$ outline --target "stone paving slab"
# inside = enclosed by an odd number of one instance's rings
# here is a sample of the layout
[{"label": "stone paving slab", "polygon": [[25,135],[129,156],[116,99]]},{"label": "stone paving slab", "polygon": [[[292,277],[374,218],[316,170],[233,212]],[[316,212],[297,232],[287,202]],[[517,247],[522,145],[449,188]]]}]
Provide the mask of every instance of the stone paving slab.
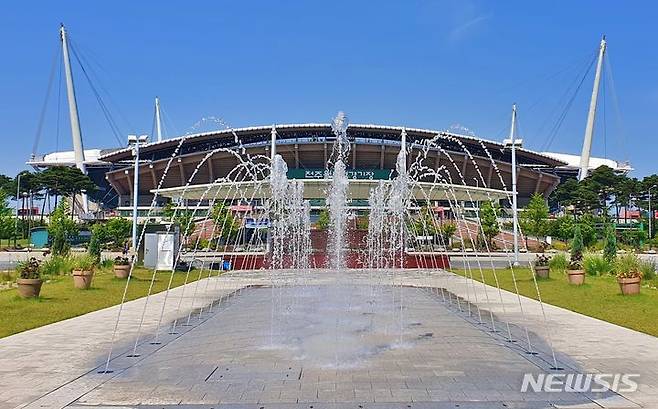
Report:
[{"label": "stone paving slab", "polygon": [[[71,382],[80,382],[79,378],[103,363],[110,346],[110,335],[117,317],[118,305],[0,339],[0,408],[13,408],[22,407],[55,391],[61,395]],[[200,280],[199,288],[208,289],[204,294],[198,293],[196,298],[192,297],[197,282],[171,289],[163,322],[167,323],[178,317],[185,318],[192,307],[197,308],[234,291],[238,287],[231,287],[235,283],[227,282],[216,283],[217,278],[212,278],[206,288],[206,280]],[[124,353],[132,347],[145,303],[146,297],[125,303],[117,333],[117,342],[115,350],[119,353]],[[149,298],[142,332],[146,341],[154,331],[164,302],[164,293],[159,293]],[[52,400],[52,396],[44,398],[45,401]],[[245,282],[239,285],[249,285]],[[180,309],[177,308],[180,300]]]},{"label": "stone paving slab", "polygon": [[567,404],[594,404],[584,393],[518,393],[524,373],[548,373],[551,367],[544,361],[526,357],[521,349],[466,315],[441,302],[434,291],[418,288],[371,285],[319,285],[276,288],[254,288],[245,290],[202,324],[195,327],[76,400],[75,405],[95,406],[100,405],[213,404],[221,408],[249,404],[265,407],[282,404],[286,407],[296,407],[300,402],[315,407],[357,407],[365,404],[398,407],[410,404],[465,402],[489,402],[491,407],[503,407],[506,401],[528,408],[527,402],[547,407],[556,402]]},{"label": "stone paving slab", "polygon": [[[456,407],[545,407],[555,396],[541,397],[540,401],[525,400],[517,382],[492,382],[484,376],[497,379],[496,359],[486,365],[479,361],[482,388],[469,388],[463,382],[460,391],[454,388],[454,381],[470,375],[463,365],[444,361],[438,368],[423,354],[415,354],[403,348],[391,348],[377,355],[382,365],[377,371],[364,371],[351,368],[352,375],[305,366],[303,377],[310,381],[295,385],[301,404],[291,402],[290,385],[272,386],[268,378],[250,383],[235,377],[243,391],[229,383],[226,389],[211,389],[199,384],[212,383],[215,387],[223,381],[197,382],[206,371],[205,362],[222,358],[233,365],[235,353],[248,360],[256,359],[265,352],[272,354],[282,351],[259,351],[245,355],[244,344],[267,336],[254,337],[235,323],[249,322],[248,327],[268,328],[272,317],[259,317],[247,307],[219,328],[215,325],[235,313],[231,305],[217,314],[206,314],[191,327],[180,327],[187,334],[163,335],[163,346],[140,345],[139,365],[124,356],[133,342],[143,299],[126,304],[124,318],[119,326],[117,354],[111,365],[118,372],[110,377],[90,372],[100,364],[107,349],[107,332],[116,317],[115,307],[37,329],[0,340],[0,407],[49,407],[62,407],[86,396],[101,396],[116,387],[124,393],[120,405],[135,405],[135,396],[149,396],[153,404],[181,403],[241,408],[264,406],[259,401],[216,405],[228,396],[251,399],[257,391],[268,403],[266,407],[354,407],[354,402],[370,407]],[[452,349],[465,350],[467,359],[495,347],[504,349],[512,356],[520,356],[527,350],[525,328],[537,355],[524,355],[525,362],[508,362],[508,371],[516,372],[526,367],[545,368],[551,365],[550,344],[554,345],[559,364],[569,370],[584,372],[619,372],[640,374],[640,391],[623,396],[588,396],[589,401],[563,399],[563,404],[587,407],[632,407],[634,401],[645,407],[658,407],[658,339],[552,306],[543,306],[549,323],[544,325],[540,305],[535,301],[521,297],[524,313],[519,312],[518,296],[447,273],[408,270],[401,272],[351,272],[345,281],[354,284],[379,285],[401,284],[425,288],[404,291],[402,306],[413,307],[418,298],[404,297],[407,291],[414,291],[438,314],[433,338],[440,332],[446,341],[433,343],[431,356],[447,356],[458,360],[462,355],[451,356]],[[192,301],[193,284],[188,285],[179,310],[167,308],[164,322],[187,317],[189,312],[236,289],[252,285],[323,285],[340,283],[341,277],[320,271],[302,277],[293,272],[279,272],[275,275],[260,271],[223,277],[207,287]],[[192,377],[184,377],[171,386],[170,382],[176,379],[176,371],[168,369],[167,351],[179,348]],[[143,333],[152,334],[162,301],[161,295],[151,298]],[[220,349],[201,360],[195,355],[200,345],[215,348],[223,336],[232,339],[237,347]],[[149,368],[158,385],[121,382],[122,377],[137,376],[140,369]],[[404,329],[422,338],[425,334],[403,307]],[[271,302],[284,313],[290,306],[269,289]],[[22,359],[36,355],[40,365],[21,368]],[[320,393],[333,401],[331,406],[318,406]],[[515,342],[504,346],[508,323]],[[233,299],[236,304],[248,298],[250,290]],[[457,317],[463,322],[458,325],[439,325]],[[291,328],[298,332],[305,321],[298,319]],[[270,371],[281,374],[286,372],[274,364]],[[189,392],[185,399],[179,398],[180,387]],[[392,329],[398,321],[391,319],[385,326]],[[181,297],[174,289],[169,297]],[[482,390],[490,391],[489,395],[477,395]],[[497,332],[492,332],[491,316]],[[473,331],[457,331],[470,326]],[[424,398],[435,402],[417,402]],[[76,402],[77,407],[89,407]],[[486,398],[488,402],[473,401]]]}]

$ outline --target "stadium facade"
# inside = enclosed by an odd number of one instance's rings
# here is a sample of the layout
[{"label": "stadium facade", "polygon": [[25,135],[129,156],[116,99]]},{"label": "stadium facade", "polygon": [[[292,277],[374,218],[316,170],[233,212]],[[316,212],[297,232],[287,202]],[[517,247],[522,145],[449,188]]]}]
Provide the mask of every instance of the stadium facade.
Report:
[{"label": "stadium facade", "polygon": [[[327,172],[335,138],[330,125],[309,123],[237,128],[189,135],[146,144],[140,148],[139,185],[139,205],[142,215],[147,211],[157,190],[156,204],[161,208],[171,199],[179,199],[185,184],[185,198],[194,199],[209,184],[227,175],[238,163],[237,157],[224,151],[214,153],[197,168],[206,156],[218,149],[239,149],[253,158],[265,158],[271,155],[272,131],[276,132],[276,152],[283,157],[289,167],[288,178],[306,180],[307,197],[315,207],[323,207],[324,181],[331,177]],[[410,146],[409,161],[413,161],[424,149],[423,142],[438,137],[437,143],[441,148],[430,148],[423,163],[438,169],[443,164],[447,177],[457,190],[468,187],[471,197],[484,194],[491,198],[506,199],[511,189],[511,152],[502,143],[449,132],[393,126],[351,124],[346,131],[351,144],[348,162],[348,174],[352,180],[351,205],[355,207],[367,207],[368,193],[373,181],[386,180],[392,176],[401,143],[401,131],[405,129]],[[134,160],[132,148],[109,150],[85,150],[88,173],[101,188],[94,199],[105,207],[115,209],[127,216],[131,213],[134,175]],[[517,151],[518,177],[517,191],[520,205],[526,203],[532,194],[537,193],[547,197],[564,178],[577,176],[578,168],[569,159],[577,156],[533,151],[519,147]],[[53,166],[75,166],[73,152],[57,152],[31,158],[28,164],[38,169]],[[592,159],[592,168],[604,164],[622,173],[629,172],[630,166],[610,160]],[[172,155],[177,155],[164,178],[162,176]],[[485,179],[485,186],[479,181]],[[504,207],[507,200],[501,200]]]},{"label": "stadium facade", "polygon": [[[181,137],[143,145],[140,150],[139,206],[149,206],[161,180],[159,205],[163,205],[167,197],[174,199],[188,182],[190,186],[185,189],[185,198],[194,198],[194,186],[204,186],[227,175],[238,163],[238,159],[229,153],[218,151],[203,162],[209,153],[222,148],[240,149],[250,156],[268,158],[271,153],[271,136],[274,128],[276,135],[276,153],[281,155],[288,164],[288,178],[305,179],[310,186],[330,177],[326,173],[335,137],[329,124],[291,124],[285,125],[253,127],[204,133],[184,136],[185,140],[181,145]],[[473,137],[432,130],[405,128],[410,146],[409,162],[424,150],[423,142],[439,135],[438,148],[430,148],[423,163],[437,169],[443,164],[449,181],[458,188],[468,187],[472,193],[485,188],[488,193],[496,192],[501,199],[501,193],[511,189],[511,153],[502,144]],[[389,179],[395,167],[396,158],[400,149],[402,127],[371,125],[350,125],[347,131],[351,146],[348,162],[349,177],[368,186],[368,181]],[[517,149],[519,203],[527,201],[532,194],[537,193],[548,196],[561,180],[554,171],[567,163],[546,155],[524,149]],[[108,164],[106,179],[118,195],[119,208],[127,209],[132,205],[133,181],[132,149],[126,148],[100,156],[100,160]],[[352,205],[367,205],[368,188],[352,192]],[[308,190],[307,198],[317,205],[322,205],[322,188]],[[176,157],[163,180],[165,169],[174,153]],[[484,177],[486,186],[481,186],[479,174]]]}]

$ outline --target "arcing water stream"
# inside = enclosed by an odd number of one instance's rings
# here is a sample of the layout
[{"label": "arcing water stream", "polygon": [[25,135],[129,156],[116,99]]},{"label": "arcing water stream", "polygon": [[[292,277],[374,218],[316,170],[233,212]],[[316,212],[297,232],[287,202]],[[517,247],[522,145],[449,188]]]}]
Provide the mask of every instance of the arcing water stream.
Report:
[{"label": "arcing water stream", "polygon": [[[405,321],[405,312],[415,301],[407,296],[410,284],[407,272],[422,273],[423,282],[414,278],[413,285],[430,289],[441,301],[495,333],[504,325],[507,341],[515,342],[513,331],[506,319],[510,306],[505,303],[497,275],[510,273],[517,284],[507,241],[502,240],[510,270],[497,271],[493,262],[483,268],[480,258],[470,259],[466,254],[485,233],[478,215],[468,211],[467,206],[478,209],[478,201],[495,202],[476,161],[466,147],[457,139],[441,134],[429,140],[407,142],[407,132],[402,128],[399,154],[389,179],[370,182],[368,198],[367,229],[357,229],[356,224],[367,217],[350,205],[354,181],[349,176],[350,143],[348,118],[341,111],[333,120],[331,126],[335,139],[323,181],[329,227],[325,233],[314,226],[315,210],[307,198],[304,181],[289,178],[288,164],[280,154],[251,156],[234,131],[234,146],[217,148],[207,153],[180,189],[179,204],[187,201],[189,191],[195,191],[193,207],[176,206],[173,217],[187,213],[171,271],[163,272],[152,269],[149,289],[137,327],[131,356],[139,356],[140,340],[155,281],[166,277],[167,287],[163,295],[151,344],[160,344],[164,325],[168,335],[178,335],[180,327],[192,325],[219,308],[237,280],[257,273],[266,276],[272,302],[269,320],[268,348],[288,348],[291,342],[316,345],[306,351],[324,357],[323,343],[334,344],[331,349],[332,362],[322,364],[340,367],[353,364],[354,349],[376,346],[358,343],[368,334],[382,334],[388,348],[411,347],[405,331],[413,323]],[[220,153],[230,155],[238,164],[225,175],[204,186],[195,179],[201,168]],[[310,309],[307,303],[313,303],[325,338],[304,341],[302,330],[297,335],[289,333]],[[442,233],[447,223],[457,226],[453,236],[462,244],[451,256],[462,259],[466,272],[454,276],[447,264],[451,235]],[[454,154],[470,157],[477,172],[476,187],[469,185],[453,159]],[[148,213],[155,213],[159,189],[187,141],[187,136],[181,138],[162,175]],[[123,301],[114,326],[104,371],[109,373],[117,330],[123,318]],[[434,211],[432,203],[438,197],[447,204],[454,220],[447,220]],[[502,196],[509,200],[510,195],[495,161],[482,145],[503,186]],[[436,152],[449,160],[446,165],[428,164],[428,152]],[[493,248],[485,239],[478,253],[493,261]],[[182,274],[187,286],[174,291],[174,277]],[[525,351],[537,353],[525,327]],[[443,146],[444,141],[460,145],[462,152],[450,151]],[[175,223],[168,223],[164,229],[166,234],[176,232]],[[523,300],[516,287],[519,310],[524,313]],[[494,282],[486,282],[486,269],[492,270]],[[239,215],[233,208],[241,205],[247,208]],[[131,282],[130,277],[125,286],[124,303]],[[138,240],[141,246],[147,229],[143,229]],[[503,314],[496,319],[493,311],[499,307]],[[457,287],[465,289],[465,296],[458,296]],[[165,318],[169,315],[176,316],[170,324]],[[546,325],[546,337],[550,340],[550,331]],[[357,230],[365,231],[361,236],[354,235]],[[558,366],[550,345],[553,363]],[[235,290],[242,291],[243,285],[236,285]],[[133,258],[132,273],[138,260]],[[539,287],[534,283],[540,300]]]}]

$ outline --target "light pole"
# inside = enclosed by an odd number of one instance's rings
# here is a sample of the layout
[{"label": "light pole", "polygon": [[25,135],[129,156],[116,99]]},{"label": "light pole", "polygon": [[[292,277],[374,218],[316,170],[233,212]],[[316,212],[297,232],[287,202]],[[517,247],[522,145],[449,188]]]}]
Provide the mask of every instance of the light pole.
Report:
[{"label": "light pole", "polygon": [[15,248],[17,244],[18,226],[19,208],[20,186],[21,174],[19,173],[17,177],[16,203],[15,215],[14,238],[14,246]]},{"label": "light pole", "polygon": [[657,187],[657,185],[652,185],[652,186],[648,188],[648,204],[649,216],[648,229],[649,249],[651,250],[652,229],[652,225],[654,217],[651,207],[651,191],[652,189]]},{"label": "light pole", "polygon": [[133,212],[132,235],[132,248],[135,255],[138,251],[137,246],[137,229],[138,207],[139,170],[139,159],[140,145],[145,144],[148,139],[148,135],[135,136],[137,135],[128,135],[128,144],[133,147],[133,154],[135,158],[134,164],[133,197]]},{"label": "light pole", "polygon": [[513,231],[514,265],[519,265],[519,255],[518,234],[519,230],[518,223],[517,188],[517,176],[516,149],[517,145],[521,148],[523,142],[522,139],[516,139],[516,104],[513,104],[510,134],[509,139],[504,140],[504,145],[511,148],[511,163],[512,185],[512,200],[513,222]]}]

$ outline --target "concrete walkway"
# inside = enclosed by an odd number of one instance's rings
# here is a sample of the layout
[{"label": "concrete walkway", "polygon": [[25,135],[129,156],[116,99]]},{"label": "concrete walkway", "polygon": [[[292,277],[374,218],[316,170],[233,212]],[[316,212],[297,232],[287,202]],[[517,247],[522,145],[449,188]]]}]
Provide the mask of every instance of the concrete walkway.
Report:
[{"label": "concrete walkway", "polygon": [[[103,364],[109,350],[111,336],[117,317],[119,306],[104,309],[0,339],[0,408],[12,408],[21,407],[47,395],[72,382]],[[187,317],[187,313],[192,310],[192,301],[197,308],[233,291],[232,282],[212,283],[207,286],[210,291],[193,296],[197,283],[195,282],[183,287],[178,287],[170,291],[164,315],[163,322],[168,323],[177,317]],[[137,330],[146,302],[146,297],[125,304],[117,331],[116,352],[121,353],[131,350],[137,335]],[[145,341],[149,340],[154,332],[162,310],[165,294],[159,293],[149,298],[142,331]],[[207,279],[199,282],[199,289],[206,289]]]},{"label": "concrete walkway", "polygon": [[[308,407],[308,402],[329,402],[346,407],[357,402],[369,403],[366,407],[403,402],[416,402],[414,407],[438,407],[459,402],[462,407],[540,407],[557,402],[588,408],[615,407],[658,407],[658,339],[545,304],[546,323],[538,302],[522,297],[522,313],[516,295],[441,271],[351,272],[341,275],[330,272],[317,271],[305,274],[282,272],[273,277],[263,272],[245,272],[179,287],[170,292],[158,346],[150,343],[164,300],[164,293],[150,298],[142,333],[146,334],[137,350],[139,357],[127,357],[135,340],[137,326],[144,307],[144,298],[125,304],[109,374],[101,374],[118,308],[114,307],[12,336],[0,340],[0,408],[106,405],[217,404],[222,401],[235,407]],[[526,373],[608,373],[639,374],[640,390],[630,393],[533,394],[520,394],[521,374]],[[354,312],[366,309],[369,296],[382,309],[372,316],[381,317],[366,326]],[[375,290],[366,298],[350,291],[321,293],[342,286]],[[255,365],[269,362],[290,365],[268,371]],[[559,371],[552,370],[551,344],[555,348]],[[265,348],[274,338],[286,347],[275,350]],[[321,317],[344,317],[341,324],[331,325]],[[190,326],[184,326],[191,311],[204,306],[205,313],[191,315]],[[232,374],[229,383],[216,372],[222,368]],[[178,318],[176,334],[168,334],[172,320]],[[281,376],[299,376],[296,383],[285,383]],[[527,338],[538,355],[527,355]],[[331,354],[332,345],[343,345],[338,354]],[[209,314],[209,302],[222,298]],[[319,359],[336,355],[344,358],[336,361]],[[508,325],[515,343],[507,343]],[[276,291],[257,287],[276,284]],[[305,368],[307,378],[292,369]],[[271,388],[278,380],[286,387]],[[398,291],[389,284],[406,286]],[[285,293],[297,287],[301,293]],[[302,380],[316,379],[313,386]],[[345,362],[360,363],[347,368]],[[271,334],[290,334],[283,338]]]}]

